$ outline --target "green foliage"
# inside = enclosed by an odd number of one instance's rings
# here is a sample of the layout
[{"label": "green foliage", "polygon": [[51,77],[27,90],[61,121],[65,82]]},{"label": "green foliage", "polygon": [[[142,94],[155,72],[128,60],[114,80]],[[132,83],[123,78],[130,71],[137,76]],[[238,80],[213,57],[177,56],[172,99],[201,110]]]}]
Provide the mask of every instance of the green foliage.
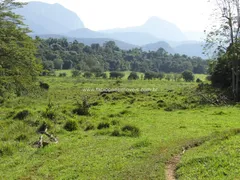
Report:
[{"label": "green foliage", "polygon": [[108,123],[99,123],[98,127],[96,128],[100,130],[101,129],[105,129],[110,127],[110,124]]},{"label": "green foliage", "polygon": [[59,73],[59,77],[66,77],[67,75],[64,71],[63,73]]},{"label": "green foliage", "polygon": [[81,74],[82,73],[78,70],[72,70],[72,77],[79,77]]},{"label": "green foliage", "polygon": [[14,119],[24,120],[30,113],[28,110],[24,110],[19,112],[14,116]]},{"label": "green foliage", "polygon": [[114,72],[110,72],[110,78],[115,79],[121,79],[125,76],[124,73],[120,72],[112,71]]},{"label": "green foliage", "polygon": [[125,136],[135,137],[139,137],[140,135],[140,129],[134,126],[130,125],[124,125],[126,126],[122,127],[122,130]]},{"label": "green foliage", "polygon": [[90,72],[85,72],[83,76],[83,77],[88,78],[90,78],[94,75]]},{"label": "green foliage", "polygon": [[78,123],[74,120],[68,120],[65,125],[64,128],[65,130],[70,131],[74,131],[78,129]]},{"label": "green foliage", "polygon": [[144,76],[144,79],[147,80],[151,80],[156,78],[157,76],[158,75],[154,72],[146,72]]},{"label": "green foliage", "polygon": [[20,95],[28,93],[34,85],[34,82],[39,74],[41,69],[41,65],[36,58],[36,52],[37,50],[35,42],[32,38],[27,35],[30,31],[23,23],[21,17],[13,12],[14,9],[21,8],[25,3],[16,2],[12,0],[2,0],[0,6],[0,24],[1,28],[0,35],[0,42],[1,46],[0,57],[0,94],[4,94],[5,92],[13,90],[15,94]]},{"label": "green foliage", "polygon": [[137,73],[135,72],[131,72],[129,76],[128,75],[128,80],[135,80],[139,79],[139,77]]},{"label": "green foliage", "polygon": [[40,82],[40,88],[47,90],[48,90],[50,86],[49,85],[49,84],[42,82]]},{"label": "green foliage", "polygon": [[77,109],[76,107],[73,111],[73,113],[78,115],[81,116],[86,116],[90,115],[89,109],[90,111],[90,105],[88,103],[86,98],[84,98],[82,102],[82,104],[78,102],[77,103]]},{"label": "green foliage", "polygon": [[179,73],[185,70],[192,70],[197,73],[206,73],[207,63],[200,58],[194,57],[188,57],[185,55],[169,55],[160,51],[154,52],[145,52],[140,49],[136,48],[128,51],[119,49],[113,41],[107,42],[102,46],[98,44],[94,44],[90,46],[85,45],[76,41],[73,43],[68,43],[66,39],[56,39],[50,38],[45,40],[41,39],[38,51],[39,51],[38,56],[43,61],[54,61],[54,68],[58,70],[61,64],[61,60],[63,60],[63,69],[69,69],[74,68],[80,70],[84,72],[91,72],[97,77],[101,77],[101,73],[104,71],[122,71],[145,72],[160,72],[171,73],[169,72]]},{"label": "green foliage", "polygon": [[189,82],[194,81],[194,74],[190,71],[184,71],[182,74],[183,79],[187,82]]}]

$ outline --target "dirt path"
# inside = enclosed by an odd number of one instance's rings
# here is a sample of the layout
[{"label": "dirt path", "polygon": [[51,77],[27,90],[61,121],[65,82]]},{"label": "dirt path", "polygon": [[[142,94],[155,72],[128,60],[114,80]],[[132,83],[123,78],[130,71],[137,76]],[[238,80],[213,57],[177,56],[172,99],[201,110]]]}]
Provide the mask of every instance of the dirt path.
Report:
[{"label": "dirt path", "polygon": [[169,161],[168,162],[166,165],[165,172],[166,176],[166,180],[176,180],[176,176],[175,172],[177,165],[180,161],[181,157],[181,155],[177,155],[175,156]]}]

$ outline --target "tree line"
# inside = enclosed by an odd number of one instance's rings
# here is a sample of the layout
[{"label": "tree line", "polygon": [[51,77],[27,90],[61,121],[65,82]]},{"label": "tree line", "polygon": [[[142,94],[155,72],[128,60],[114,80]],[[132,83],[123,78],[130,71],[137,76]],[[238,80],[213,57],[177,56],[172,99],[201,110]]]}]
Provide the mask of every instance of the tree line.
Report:
[{"label": "tree line", "polygon": [[97,44],[93,44],[90,46],[85,45],[77,41],[69,42],[66,38],[57,39],[53,38],[45,39],[40,39],[39,37],[35,37],[38,44],[38,50],[37,57],[42,60],[43,68],[46,70],[51,71],[55,69],[71,69],[73,68],[84,72],[88,71],[89,72],[120,71],[150,72],[178,73],[182,73],[183,71],[188,70],[198,74],[202,74],[206,73],[208,62],[204,60],[199,57],[189,57],[185,55],[173,54],[168,54],[164,49],[160,48],[156,52],[152,51],[146,52],[139,48],[128,50],[122,50],[118,47],[116,45],[114,41],[110,41],[103,44],[103,46]]}]

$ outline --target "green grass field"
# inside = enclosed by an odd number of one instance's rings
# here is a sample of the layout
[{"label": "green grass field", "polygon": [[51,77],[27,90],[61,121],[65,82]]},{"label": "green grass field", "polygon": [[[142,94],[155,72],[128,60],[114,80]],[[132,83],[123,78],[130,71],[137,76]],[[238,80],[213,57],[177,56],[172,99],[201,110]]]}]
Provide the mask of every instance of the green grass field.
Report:
[{"label": "green grass field", "polygon": [[[187,150],[177,167],[177,178],[182,179],[239,179],[239,161],[240,137],[238,133],[225,134],[233,129],[240,128],[239,114],[240,106],[215,106],[203,104],[195,93],[198,83],[179,82],[162,80],[152,80],[148,81],[140,80],[134,81],[122,80],[71,78],[68,71],[68,77],[41,77],[41,81],[48,83],[51,88],[47,91],[40,91],[25,97],[19,97],[8,99],[1,105],[0,114],[0,179],[107,179],[165,179],[165,165],[172,156],[181,152],[182,147],[204,138],[208,139],[201,146]],[[34,148],[31,144],[39,139],[39,134],[35,132],[44,121],[49,125],[49,132],[57,136],[59,143],[53,143],[41,149]],[[80,116],[72,112],[85,97],[91,106],[89,116]],[[77,130],[71,132],[63,129],[67,121],[76,122]],[[28,110],[29,114],[21,120],[13,117],[24,110]],[[119,92],[105,93],[99,93],[101,89],[117,90]],[[204,76],[199,77],[204,80]]]}]

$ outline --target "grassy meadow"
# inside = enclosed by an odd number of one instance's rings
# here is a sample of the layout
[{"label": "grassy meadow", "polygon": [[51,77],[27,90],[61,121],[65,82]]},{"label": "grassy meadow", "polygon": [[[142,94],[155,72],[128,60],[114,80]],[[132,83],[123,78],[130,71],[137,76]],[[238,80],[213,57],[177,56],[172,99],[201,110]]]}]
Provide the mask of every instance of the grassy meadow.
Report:
[{"label": "grassy meadow", "polygon": [[[159,179],[165,179],[165,165],[174,155],[180,153],[183,147],[198,143],[202,145],[190,149],[183,155],[180,162],[177,166],[176,176],[180,179],[240,179],[240,170],[239,166],[240,160],[240,139],[239,132],[240,124],[239,117],[240,105],[229,105],[215,106],[203,103],[201,99],[196,93],[197,83],[193,82],[158,80],[141,80],[129,81],[126,77],[121,80],[103,79],[87,79],[80,77],[72,78],[69,70],[66,77],[41,77],[40,80],[50,85],[49,90],[40,90],[27,96],[10,98],[0,105],[0,179],[19,179],[23,180],[32,179]],[[43,148],[33,148],[32,143],[38,140],[40,136],[36,131],[45,122],[48,126],[48,132],[55,135],[58,139],[58,144],[52,143]],[[81,108],[84,100],[88,102],[90,108],[83,112]],[[199,79],[206,80],[204,75],[196,75]],[[100,91],[115,90],[110,93]],[[44,141],[48,139],[44,135]]]}]

